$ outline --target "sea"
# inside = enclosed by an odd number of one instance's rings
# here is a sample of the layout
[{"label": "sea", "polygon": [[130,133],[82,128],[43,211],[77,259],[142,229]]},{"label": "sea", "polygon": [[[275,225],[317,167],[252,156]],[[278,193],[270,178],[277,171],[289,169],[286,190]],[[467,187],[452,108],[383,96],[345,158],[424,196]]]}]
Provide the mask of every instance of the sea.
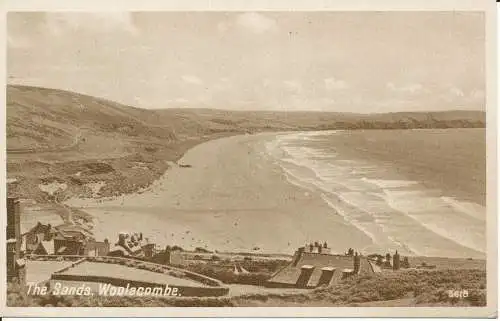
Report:
[{"label": "sea", "polygon": [[304,132],[283,134],[266,143],[266,149],[275,164],[279,165],[289,182],[312,193],[317,193],[331,209],[331,215],[337,215],[369,237],[372,242],[362,249],[363,253],[384,253],[397,250],[402,254],[415,256],[486,257],[486,134],[485,129],[423,129],[419,130],[375,130]]}]

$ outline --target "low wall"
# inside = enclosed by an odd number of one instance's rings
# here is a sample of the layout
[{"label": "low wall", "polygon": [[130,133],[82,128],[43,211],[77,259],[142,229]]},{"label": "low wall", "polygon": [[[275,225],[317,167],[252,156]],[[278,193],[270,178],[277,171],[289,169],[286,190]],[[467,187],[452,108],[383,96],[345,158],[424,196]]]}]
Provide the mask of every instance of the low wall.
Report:
[{"label": "low wall", "polygon": [[[26,258],[33,260],[39,259],[46,260],[63,260],[76,261],[73,266],[81,263],[85,261],[92,262],[99,262],[113,264],[120,264],[116,262],[141,263],[146,264],[152,267],[167,269],[171,271],[176,271],[182,273],[192,280],[211,286],[223,286],[222,282],[216,279],[200,274],[193,272],[168,265],[164,265],[136,258],[107,256],[99,256],[95,257],[91,256],[75,255],[35,255],[31,254]],[[105,262],[107,261],[115,261],[113,262]]]},{"label": "low wall", "polygon": [[53,255],[30,255],[28,259],[54,261],[74,261],[67,266],[53,273],[51,277],[51,281],[91,282],[109,284],[119,287],[127,287],[128,284],[131,287],[165,287],[165,284],[144,282],[124,279],[119,277],[108,277],[93,275],[88,275],[82,276],[65,273],[70,269],[83,262],[95,262],[111,264],[118,264],[122,263],[143,265],[140,267],[133,267],[133,268],[149,270],[158,273],[155,269],[161,269],[168,272],[172,271],[181,273],[186,278],[203,284],[208,286],[193,287],[191,286],[180,286],[173,284],[169,284],[169,287],[178,289],[179,296],[199,297],[214,296],[223,296],[228,294],[229,289],[222,286],[222,282],[204,275],[181,269],[144,260],[132,258],[103,256],[93,257],[77,255],[69,255],[65,256]]}]

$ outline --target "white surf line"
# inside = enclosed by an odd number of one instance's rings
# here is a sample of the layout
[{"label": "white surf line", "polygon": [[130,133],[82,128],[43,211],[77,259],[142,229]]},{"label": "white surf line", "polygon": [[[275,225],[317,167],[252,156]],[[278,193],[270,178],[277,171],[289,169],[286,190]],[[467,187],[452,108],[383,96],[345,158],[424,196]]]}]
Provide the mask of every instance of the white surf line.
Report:
[{"label": "white surf line", "polygon": [[[331,191],[326,191],[315,184],[311,182],[305,182],[304,180],[297,177],[288,170],[281,165],[280,162],[286,162],[291,163],[299,167],[304,167],[309,170],[319,179],[318,174],[313,170],[306,166],[297,164],[293,161],[286,160],[278,158],[273,155],[266,149],[268,156],[274,165],[278,167],[286,177],[287,182],[303,190],[311,192],[320,193],[322,200],[326,203],[328,207],[337,212],[343,219],[346,224],[352,226],[360,231],[365,234],[368,238],[372,240],[372,243],[376,244],[375,236],[367,231],[363,228],[354,224],[350,221],[348,221],[346,217],[343,213],[339,213],[339,210],[332,205],[329,201],[325,199],[325,193],[331,193]],[[305,184],[314,186],[312,187],[303,185]]]},{"label": "white surf line", "polygon": [[371,233],[362,226],[358,224],[355,220],[349,221],[347,218],[348,214],[336,207],[333,203],[328,200],[326,195],[322,192],[321,197],[326,204],[333,210],[343,218],[346,223],[356,228],[362,232],[366,235],[371,239],[373,244],[378,244],[377,239],[374,234]]},{"label": "white surf line", "polygon": [[[486,221],[486,217],[479,217],[472,211],[471,211],[460,203],[461,201],[456,199],[452,197],[442,196],[441,199],[442,200],[446,203],[460,212],[466,214],[471,217],[478,220],[482,221]],[[470,202],[470,204],[472,204],[476,206],[482,206],[478,204]]]},{"label": "white surf line", "polygon": [[[456,244],[473,251],[484,253],[484,252],[473,247],[470,244],[458,241],[445,233],[445,231],[437,227],[423,223],[412,215],[404,211],[402,211],[396,208],[384,197],[384,199],[393,210],[404,215],[425,229]],[[318,180],[322,180],[317,170],[301,163],[293,159],[283,159],[279,158],[274,155],[270,155],[276,160],[275,164],[281,162],[287,162],[299,167],[305,168],[313,172]],[[280,164],[281,170],[288,172],[287,179],[289,182],[301,188],[311,190],[310,188],[306,188],[299,183],[290,181],[288,174],[292,176],[297,180],[301,181],[302,180],[286,170]],[[299,140],[300,135],[293,134],[280,140],[282,142]],[[373,235],[365,230],[364,228],[355,225],[344,217],[347,223],[356,227],[362,231],[373,240]],[[315,188],[327,193],[331,193],[333,192],[313,182],[309,182],[316,187]],[[365,210],[361,209],[339,196],[341,200],[367,214],[370,214]],[[397,239],[397,243],[402,244],[409,248],[409,245]],[[375,184],[368,179],[365,180],[383,190],[378,184]],[[374,224],[378,225],[383,231],[384,227],[374,220]],[[412,250],[417,256],[419,251]],[[412,183],[405,187],[409,187],[415,183],[413,181]],[[334,210],[338,212],[340,210],[334,207]],[[279,147],[279,143],[272,147]],[[333,206],[325,200],[331,208]],[[393,240],[395,240],[393,237],[387,236]],[[341,185],[348,187],[343,184],[338,184]],[[455,206],[459,204],[451,204]],[[472,216],[478,219],[477,216]],[[304,158],[307,159],[306,154]],[[293,157],[295,155],[289,155]],[[466,214],[470,214],[470,212]]]},{"label": "white surf line", "polygon": [[405,215],[416,222],[418,224],[422,226],[428,230],[441,237],[449,240],[456,244],[468,249],[476,252],[485,253],[484,249],[478,249],[473,247],[469,244],[464,243],[457,240],[447,235],[446,230],[435,226],[430,225],[420,221],[413,215],[405,211],[398,209],[392,201],[386,196],[380,195],[380,197],[384,199],[390,207],[396,211]]},{"label": "white surf line", "polygon": [[[373,218],[373,224],[379,227],[383,232],[383,236],[389,240],[389,243],[392,243],[396,245],[401,244],[405,244],[404,248],[407,248],[411,250],[412,254],[417,255],[423,255],[422,253],[410,247],[408,244],[397,239],[394,236],[386,234],[385,230],[386,230],[384,226],[378,222],[378,220],[374,217],[366,210],[359,207],[351,202],[350,202],[344,197],[340,195],[336,195],[341,201],[351,206]],[[374,242],[375,245],[379,245],[381,243]],[[398,240],[395,243],[394,240]],[[412,219],[411,216],[410,219]]]},{"label": "white surf line", "polygon": [[[325,193],[331,193],[333,192],[312,182],[304,182],[304,180],[297,177],[279,163],[284,162],[290,163],[296,166],[304,168],[312,172],[317,179],[323,181],[318,172],[314,169],[299,163],[293,159],[285,159],[279,158],[269,153],[267,154],[274,160],[273,163],[278,166],[285,175],[289,183],[300,188],[301,189],[313,192],[320,193],[321,198],[326,204],[330,208],[343,218],[345,223],[357,229],[366,235],[371,240],[373,244],[377,245],[380,243],[377,239],[374,234],[371,233],[365,228],[358,223],[348,220],[347,216],[344,212],[333,205],[326,197]],[[313,187],[303,186],[304,183],[313,185]],[[411,250],[412,254],[419,255],[418,252]],[[382,228],[382,225],[377,224],[374,219],[374,224]],[[389,241],[391,241],[388,237],[384,235]],[[279,147],[274,144],[274,148]],[[346,185],[340,184],[338,184],[344,186]]]}]

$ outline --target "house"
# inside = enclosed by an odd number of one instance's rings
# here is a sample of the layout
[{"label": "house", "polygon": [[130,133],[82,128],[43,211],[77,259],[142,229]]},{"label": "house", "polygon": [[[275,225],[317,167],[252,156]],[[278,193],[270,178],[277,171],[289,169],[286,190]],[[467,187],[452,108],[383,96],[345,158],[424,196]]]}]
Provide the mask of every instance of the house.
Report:
[{"label": "house", "polygon": [[320,242],[315,242],[313,243],[307,244],[303,247],[300,249],[304,252],[309,253],[320,253],[327,254],[331,253],[331,249],[329,248],[327,243],[325,241],[322,245]]},{"label": "house", "polygon": [[94,240],[93,234],[90,230],[83,228],[85,227],[69,224],[62,224],[56,227],[56,228],[59,234],[57,234],[63,237],[63,238],[70,239],[78,241],[81,241]]},{"label": "house", "polygon": [[[60,235],[57,229],[53,227],[49,224],[43,224],[39,222],[34,227],[27,232],[22,235],[22,247],[26,254],[33,253],[37,249],[38,249],[41,242],[45,242],[52,241],[55,236]],[[44,249],[40,251],[45,252]]]},{"label": "house", "polygon": [[42,241],[38,243],[31,253],[33,254],[40,255],[51,255],[55,254],[54,247],[54,240],[50,240],[52,241]]},{"label": "house", "polygon": [[54,227],[49,224],[43,224],[39,222],[32,229],[22,235],[22,248],[27,254],[49,255],[56,254],[79,255],[84,244],[89,240],[93,240],[93,236],[91,232],[81,227],[68,224],[64,224]]},{"label": "house", "polygon": [[94,241],[89,241],[85,243],[84,248],[84,255],[89,256],[107,256],[110,251],[110,246],[109,241],[105,238],[104,242]]},{"label": "house", "polygon": [[145,257],[151,258],[156,255],[156,244],[154,243],[148,243],[143,245],[142,246],[142,250],[144,254]]},{"label": "house", "polygon": [[84,252],[85,243],[82,241],[73,239],[69,239],[59,236],[54,238],[54,253],[58,255],[84,255],[85,250]]},{"label": "house", "polygon": [[[372,263],[366,258],[356,253],[353,255],[324,253],[322,249],[329,248],[321,244],[322,250],[312,248],[309,246],[299,248],[296,252],[290,264],[277,272],[265,283],[267,287],[311,288],[313,288],[324,285],[329,285],[334,284],[340,280],[355,275],[367,275],[375,273]],[[317,247],[313,243],[313,247]]]},{"label": "house", "polygon": [[141,243],[142,243],[142,234],[135,233],[131,234],[127,232],[120,232],[118,236],[118,241],[115,245],[116,248],[113,251],[114,255],[120,255],[121,252],[123,252],[125,256],[141,257],[145,256]]}]

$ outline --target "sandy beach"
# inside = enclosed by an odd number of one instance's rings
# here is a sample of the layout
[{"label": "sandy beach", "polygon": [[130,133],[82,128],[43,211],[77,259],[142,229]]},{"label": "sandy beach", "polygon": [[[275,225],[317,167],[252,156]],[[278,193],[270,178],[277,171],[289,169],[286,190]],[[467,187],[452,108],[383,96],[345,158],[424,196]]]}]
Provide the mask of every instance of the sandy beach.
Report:
[{"label": "sandy beach", "polygon": [[85,211],[96,218],[95,235],[97,239],[107,238],[114,242],[119,231],[142,231],[146,237],[160,245],[179,245],[188,249],[199,247],[222,251],[251,251],[273,253],[291,253],[306,242],[316,241],[327,241],[334,251],[344,252],[348,247],[361,248],[370,243],[370,238],[335,214],[321,198],[289,183],[281,169],[265,151],[265,143],[274,138],[276,134],[262,134],[228,137],[207,142],[190,149],[178,163],[191,165],[191,167],[172,167],[157,181],[145,191],[112,199],[70,199],[67,204]]}]

